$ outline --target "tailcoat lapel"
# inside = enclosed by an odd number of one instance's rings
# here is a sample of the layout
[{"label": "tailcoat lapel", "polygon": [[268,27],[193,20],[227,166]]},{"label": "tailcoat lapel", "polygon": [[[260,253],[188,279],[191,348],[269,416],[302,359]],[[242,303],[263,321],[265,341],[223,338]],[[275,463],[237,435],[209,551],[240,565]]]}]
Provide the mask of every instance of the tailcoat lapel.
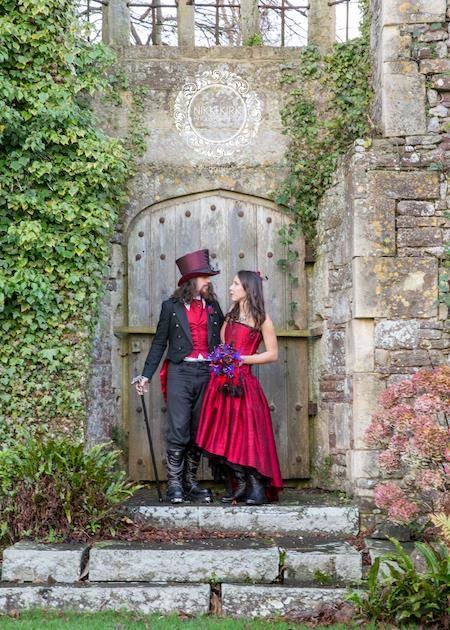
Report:
[{"label": "tailcoat lapel", "polygon": [[183,303],[177,300],[174,304],[174,310],[176,313],[180,322],[180,324],[189,341],[192,343],[192,338],[189,323],[187,318],[186,309]]}]

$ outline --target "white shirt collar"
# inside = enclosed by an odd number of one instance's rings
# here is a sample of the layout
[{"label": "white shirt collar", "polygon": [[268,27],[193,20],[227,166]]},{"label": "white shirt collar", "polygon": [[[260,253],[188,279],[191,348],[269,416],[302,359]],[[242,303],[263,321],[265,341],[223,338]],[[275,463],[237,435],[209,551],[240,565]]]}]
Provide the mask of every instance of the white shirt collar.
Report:
[{"label": "white shirt collar", "polygon": [[[194,299],[203,301],[202,302],[202,308],[204,308],[206,307],[206,303],[203,297],[198,296],[194,298]],[[189,304],[185,302],[184,304],[186,309],[189,311],[190,309],[190,304]]]}]

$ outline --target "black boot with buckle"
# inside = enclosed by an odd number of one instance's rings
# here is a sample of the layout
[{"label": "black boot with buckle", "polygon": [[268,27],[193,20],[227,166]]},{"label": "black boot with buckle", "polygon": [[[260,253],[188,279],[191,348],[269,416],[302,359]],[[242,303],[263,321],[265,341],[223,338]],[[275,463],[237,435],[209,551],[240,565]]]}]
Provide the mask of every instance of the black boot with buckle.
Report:
[{"label": "black boot with buckle", "polygon": [[221,502],[225,503],[242,502],[246,500],[247,483],[245,471],[242,467],[233,466],[231,477],[235,477],[235,483],[233,484],[230,478],[228,485],[227,493],[221,497]]},{"label": "black boot with buckle", "polygon": [[248,505],[263,505],[266,501],[265,490],[262,478],[256,471],[252,471],[247,474],[247,485],[248,491],[246,503]]},{"label": "black boot with buckle", "polygon": [[201,455],[201,451],[196,446],[191,445],[186,452],[184,467],[184,481],[183,486],[186,500],[198,501],[208,503],[212,502],[213,498],[211,490],[207,488],[203,488],[196,479],[197,471],[200,463]]},{"label": "black boot with buckle", "polygon": [[180,449],[168,450],[166,456],[167,478],[167,501],[173,504],[182,503],[184,499],[183,486],[182,482],[184,461],[184,451]]}]

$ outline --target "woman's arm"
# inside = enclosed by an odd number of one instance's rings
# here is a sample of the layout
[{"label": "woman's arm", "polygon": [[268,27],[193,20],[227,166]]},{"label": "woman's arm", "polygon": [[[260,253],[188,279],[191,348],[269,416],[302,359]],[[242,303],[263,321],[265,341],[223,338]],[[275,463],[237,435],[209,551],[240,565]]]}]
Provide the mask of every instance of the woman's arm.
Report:
[{"label": "woman's arm", "polygon": [[228,322],[224,321],[222,327],[221,326],[220,337],[221,343],[224,343],[225,341],[225,330]]},{"label": "woman's arm", "polygon": [[255,364],[262,364],[274,362],[278,361],[278,344],[274,326],[272,320],[267,316],[261,327],[261,330],[265,347],[265,351],[261,353],[245,356],[244,355],[242,363],[250,365]]}]

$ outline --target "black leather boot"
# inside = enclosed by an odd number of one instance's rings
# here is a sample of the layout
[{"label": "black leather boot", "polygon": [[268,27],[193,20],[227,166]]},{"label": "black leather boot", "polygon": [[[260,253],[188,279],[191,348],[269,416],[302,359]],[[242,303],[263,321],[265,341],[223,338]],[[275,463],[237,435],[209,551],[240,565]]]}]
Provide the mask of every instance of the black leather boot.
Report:
[{"label": "black leather boot", "polygon": [[166,455],[167,477],[167,501],[173,504],[183,503],[184,498],[182,481],[183,475],[184,455],[184,451],[180,449],[168,450]]},{"label": "black leather boot", "polygon": [[235,478],[236,482],[233,490],[233,485],[230,480],[228,484],[227,493],[221,498],[221,502],[226,503],[239,502],[243,502],[246,498],[247,483],[245,471],[244,469],[233,468],[232,474]]},{"label": "black leather boot", "polygon": [[264,486],[262,482],[262,477],[258,473],[254,472],[249,472],[247,475],[248,493],[246,503],[248,505],[263,505],[266,501],[265,490]]},{"label": "black leather boot", "polygon": [[186,452],[184,467],[184,481],[183,486],[186,500],[199,501],[208,503],[212,502],[213,498],[211,490],[207,488],[203,488],[196,479],[197,471],[200,463],[201,455],[201,451],[195,446],[191,445]]}]

